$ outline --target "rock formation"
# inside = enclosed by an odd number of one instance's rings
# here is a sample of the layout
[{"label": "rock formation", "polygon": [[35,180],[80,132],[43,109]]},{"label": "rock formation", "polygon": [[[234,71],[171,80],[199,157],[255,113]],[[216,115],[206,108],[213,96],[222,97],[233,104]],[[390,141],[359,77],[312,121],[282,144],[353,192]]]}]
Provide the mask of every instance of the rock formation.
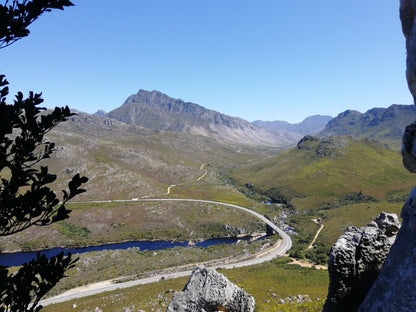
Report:
[{"label": "rock formation", "polygon": [[376,312],[398,311],[402,312],[407,311],[416,311],[416,298],[415,294],[416,286],[416,194],[416,188],[413,188],[401,212],[402,225],[397,235],[396,241],[391,250],[384,264],[383,268],[360,308],[359,311],[364,312]]},{"label": "rock formation", "polygon": [[195,268],[187,283],[182,291],[175,294],[167,309],[167,312],[179,311],[180,312],[206,312],[217,311],[240,312],[250,312],[254,311],[255,305],[255,301],[253,297],[247,294],[244,290],[233,284],[223,275],[211,268],[207,268],[201,265]]},{"label": "rock formation", "polygon": [[333,311],[339,312],[346,311],[356,311],[364,299],[367,293],[376,279],[390,250],[391,246],[394,242],[400,225],[397,215],[382,212],[377,218],[366,226],[361,228],[349,227],[346,231],[337,241],[331,249],[328,262],[328,269],[330,281],[327,300],[324,306],[324,311],[328,312]]},{"label": "rock formation", "polygon": [[[401,212],[402,221],[402,225],[397,235],[396,241],[392,247],[390,252],[378,277],[358,311],[364,312],[405,311],[416,311],[416,296],[415,296],[416,284],[416,188],[413,188]],[[403,33],[406,39],[406,48],[407,52],[406,67],[406,75],[408,86],[416,104],[416,22],[415,18],[416,8],[416,0],[400,0],[400,16]],[[404,166],[411,172],[416,173],[416,142],[415,138],[416,128],[416,123],[407,126],[403,137],[402,152]]]},{"label": "rock formation", "polygon": [[406,65],[406,76],[409,89],[412,94],[414,99],[416,99],[416,24],[414,22],[415,18],[416,6],[416,0],[400,0],[400,17],[402,26],[402,30],[404,35],[406,39],[406,48],[407,52]]}]

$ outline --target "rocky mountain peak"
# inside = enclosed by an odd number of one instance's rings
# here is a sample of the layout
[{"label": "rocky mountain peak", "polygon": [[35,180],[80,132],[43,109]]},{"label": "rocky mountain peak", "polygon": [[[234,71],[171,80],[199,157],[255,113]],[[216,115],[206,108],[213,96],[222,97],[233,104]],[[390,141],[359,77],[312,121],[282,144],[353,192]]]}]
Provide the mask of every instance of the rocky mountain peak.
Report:
[{"label": "rocky mountain peak", "polygon": [[285,146],[295,143],[301,137],[297,134],[285,134],[259,127],[253,125],[249,122],[240,118],[228,116],[212,110],[207,109],[197,104],[173,98],[157,90],[149,91],[141,89],[136,93],[127,98],[123,105],[109,113],[108,117],[130,124],[138,125],[144,128],[160,131],[183,132],[215,138],[223,142],[240,143],[252,145]]}]

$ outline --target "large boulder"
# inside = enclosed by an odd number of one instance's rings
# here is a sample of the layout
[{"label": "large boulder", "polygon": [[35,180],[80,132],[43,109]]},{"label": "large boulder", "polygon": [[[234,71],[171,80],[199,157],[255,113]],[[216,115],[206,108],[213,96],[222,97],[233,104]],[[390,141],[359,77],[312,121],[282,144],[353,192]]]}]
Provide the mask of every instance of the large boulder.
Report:
[{"label": "large boulder", "polygon": [[416,288],[416,194],[416,188],[413,188],[401,212],[402,225],[399,231],[395,242],[388,256],[385,261],[383,268],[360,308],[359,311],[364,312],[379,312],[396,311],[400,312],[409,311],[407,312],[416,311],[416,298],[415,294]]},{"label": "large boulder", "polygon": [[254,311],[255,305],[255,301],[253,297],[247,294],[244,290],[230,282],[225,276],[217,272],[213,269],[202,265],[195,268],[187,283],[182,291],[175,294],[171,302],[167,308],[168,312],[178,311],[179,312],[206,312],[217,311],[240,312],[250,312]]},{"label": "large boulder", "polygon": [[328,262],[328,269],[330,282],[327,299],[325,303],[323,311],[330,312],[357,311],[380,271],[394,241],[400,225],[397,215],[382,212],[377,218],[366,226],[361,228],[349,227],[346,231],[337,241],[331,249]]}]

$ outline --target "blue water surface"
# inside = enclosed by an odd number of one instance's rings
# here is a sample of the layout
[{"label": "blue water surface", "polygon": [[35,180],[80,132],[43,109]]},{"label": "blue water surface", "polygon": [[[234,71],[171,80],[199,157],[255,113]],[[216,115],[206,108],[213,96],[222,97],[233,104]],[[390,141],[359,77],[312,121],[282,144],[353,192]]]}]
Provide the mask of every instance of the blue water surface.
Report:
[{"label": "blue water surface", "polygon": [[[180,242],[158,241],[134,241],[132,242],[128,242],[111,244],[79,248],[56,248],[40,251],[40,255],[45,255],[49,258],[62,252],[66,253],[70,252],[73,254],[79,254],[93,251],[110,250],[134,248],[138,248],[143,251],[147,250],[148,251],[160,250],[168,248],[189,246],[189,242]],[[21,252],[0,254],[0,265],[5,266],[19,266],[35,258],[36,258],[37,251],[32,251],[30,252]],[[249,240],[251,237],[236,238],[222,238],[212,239],[194,243],[195,246],[202,247],[206,247],[219,244],[228,244],[235,243],[239,240]]]}]

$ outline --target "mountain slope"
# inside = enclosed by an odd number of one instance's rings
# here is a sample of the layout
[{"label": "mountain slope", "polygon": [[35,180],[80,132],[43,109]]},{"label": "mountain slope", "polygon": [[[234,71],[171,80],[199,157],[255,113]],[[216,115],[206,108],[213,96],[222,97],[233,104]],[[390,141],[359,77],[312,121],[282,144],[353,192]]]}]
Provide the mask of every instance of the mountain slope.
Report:
[{"label": "mountain slope", "polygon": [[49,140],[56,142],[56,152],[47,162],[50,170],[58,175],[57,189],[64,189],[69,178],[76,172],[88,176],[90,180],[86,186],[87,192],[79,196],[80,200],[127,199],[155,194],[159,195],[164,194],[169,185],[193,181],[204,172],[200,167],[202,163],[208,163],[218,167],[241,164],[251,160],[267,157],[268,153],[248,146],[235,146],[218,142],[212,138],[185,133],[157,131],[127,124],[107,117],[79,113],[79,116],[72,117],[52,130],[48,135]]},{"label": "mountain slope", "polygon": [[352,110],[348,110],[340,114],[329,122],[323,131],[319,132],[319,136],[324,137],[343,135],[351,135],[357,138],[372,138],[387,144],[397,150],[400,148],[403,133],[406,126],[416,120],[416,105],[400,105],[394,104],[387,108],[374,108],[364,113]]},{"label": "mountain slope", "polygon": [[278,131],[289,132],[297,133],[303,135],[311,134],[315,134],[324,129],[325,127],[332,118],[331,116],[325,115],[315,115],[308,117],[301,122],[300,123],[292,124],[285,121],[264,121],[258,120],[251,123],[257,126],[267,128]]},{"label": "mountain slope", "polygon": [[324,207],[329,203],[337,200],[346,194],[362,192],[380,200],[385,200],[389,192],[411,188],[415,181],[414,176],[408,172],[403,167],[400,155],[394,151],[385,147],[380,143],[363,139],[358,140],[347,136],[320,139],[315,137],[307,136],[300,141],[296,147],[288,151],[259,162],[239,167],[233,170],[231,177],[236,184],[251,188],[269,196],[279,197],[294,205],[300,210]]},{"label": "mountain slope", "polygon": [[296,134],[286,134],[255,126],[248,122],[242,119],[228,116],[212,110],[209,110],[199,105],[181,100],[172,98],[158,91],[151,91],[139,90],[138,93],[129,97],[122,106],[108,113],[107,116],[125,123],[139,126],[150,129],[163,131],[180,132],[212,137],[222,142],[230,142],[254,145],[285,146],[296,143],[300,136]]}]

